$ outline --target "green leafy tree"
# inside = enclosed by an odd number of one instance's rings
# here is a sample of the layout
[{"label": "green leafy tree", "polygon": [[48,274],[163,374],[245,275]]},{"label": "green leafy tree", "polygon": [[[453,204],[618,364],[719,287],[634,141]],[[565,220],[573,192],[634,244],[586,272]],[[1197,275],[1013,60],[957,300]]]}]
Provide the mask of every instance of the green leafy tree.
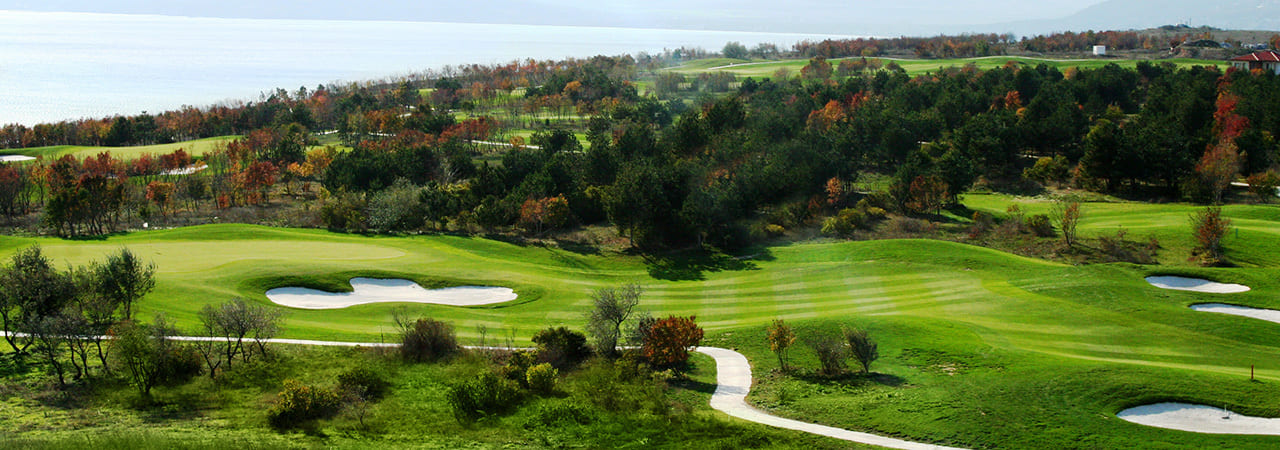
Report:
[{"label": "green leafy tree", "polygon": [[98,293],[121,307],[123,319],[132,319],[132,305],[155,288],[155,265],[150,263],[145,263],[127,248],[122,248],[116,253],[108,256],[105,262],[95,266]]},{"label": "green leafy tree", "polygon": [[744,45],[737,41],[733,41],[726,43],[722,50],[722,54],[725,58],[738,59],[747,59],[749,55],[748,49]]},{"label": "green leafy tree", "polygon": [[842,332],[849,351],[851,355],[862,367],[864,373],[870,373],[870,365],[879,358],[878,347],[877,343],[872,340],[866,330],[854,328],[848,328],[842,327]]},{"label": "green leafy tree", "polygon": [[3,323],[5,338],[14,350],[22,354],[35,342],[31,335],[21,336],[16,333],[28,333],[47,319],[58,315],[74,295],[75,286],[71,277],[53,268],[48,258],[44,256],[39,246],[33,246],[20,250],[11,257],[11,262],[0,271],[0,319]]}]

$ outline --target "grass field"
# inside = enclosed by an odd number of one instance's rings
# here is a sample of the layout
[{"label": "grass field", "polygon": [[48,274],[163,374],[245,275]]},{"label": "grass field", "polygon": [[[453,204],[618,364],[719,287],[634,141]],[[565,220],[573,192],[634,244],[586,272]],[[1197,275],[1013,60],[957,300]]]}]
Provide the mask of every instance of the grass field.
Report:
[{"label": "grass field", "polygon": [[6,154],[18,154],[36,157],[43,156],[47,159],[55,159],[68,154],[81,158],[94,156],[105,151],[109,152],[116,158],[127,160],[135,159],[145,153],[156,155],[167,154],[181,148],[193,156],[199,156],[218,147],[241,137],[237,135],[230,135],[175,143],[141,146],[119,147],[101,147],[65,145],[8,150]]},{"label": "grass field", "polygon": [[[1196,206],[1087,202],[1081,229],[1084,235],[1111,232],[1121,224],[1138,235],[1149,232],[1159,236],[1168,265],[1062,265],[951,242],[916,240],[802,243],[756,249],[751,257],[653,260],[454,236],[377,237],[238,225],[217,225],[119,235],[102,240],[68,241],[43,238],[0,237],[0,256],[36,242],[59,264],[83,264],[124,245],[157,264],[159,283],[139,307],[143,317],[163,311],[180,326],[191,327],[199,307],[239,296],[266,305],[265,289],[293,285],[340,290],[353,275],[412,278],[427,286],[478,284],[513,287],[521,297],[511,304],[467,308],[427,305],[408,306],[413,312],[454,322],[463,341],[475,342],[477,325],[487,326],[490,341],[511,334],[524,344],[535,330],[556,324],[582,329],[592,289],[635,281],[647,288],[641,306],[655,315],[695,315],[708,332],[707,344],[737,348],[751,359],[758,380],[751,396],[758,405],[794,418],[925,441],[975,447],[1274,447],[1277,438],[1204,435],[1142,427],[1115,419],[1122,408],[1169,399],[1228,406],[1237,412],[1274,417],[1280,409],[1280,325],[1232,316],[1194,312],[1187,305],[1213,301],[1280,309],[1280,263],[1269,251],[1280,247],[1280,207],[1235,205],[1225,210],[1242,229],[1239,239],[1227,242],[1229,258],[1245,267],[1226,269],[1199,269],[1179,260],[1190,241],[1186,217]],[[764,327],[776,317],[794,323],[801,338],[844,325],[867,327],[882,344],[876,377],[821,378],[777,375],[777,361],[764,343]],[[283,337],[373,341],[387,339],[394,305],[380,304],[325,311],[288,310]],[[1253,291],[1226,296],[1154,289],[1141,279],[1151,274],[1182,274],[1250,285]],[[1031,214],[1048,210],[1045,202],[994,195],[968,195],[964,203],[972,209],[1002,213],[1009,203],[1021,203]],[[813,367],[813,354],[801,343],[793,353],[796,366]],[[1252,364],[1258,381],[1248,381]]]},{"label": "grass field", "polygon": [[[1113,63],[1125,68],[1134,68],[1139,61],[1127,59],[1108,59],[1058,60],[1005,56],[994,57],[943,59],[899,59],[879,58],[887,64],[891,60],[904,68],[908,74],[915,75],[938,71],[947,67],[958,67],[972,64],[980,69],[989,69],[1001,67],[1010,62],[1034,67],[1040,64],[1044,64],[1064,70],[1070,67],[1085,68],[1097,68]],[[730,72],[740,76],[757,78],[770,77],[780,69],[786,68],[793,76],[799,74],[800,69],[808,64],[808,60],[748,61],[719,58],[710,58],[691,62],[668,70],[677,72],[690,73],[721,71]],[[1217,66],[1223,68],[1228,66],[1225,61],[1188,59],[1153,60],[1152,63],[1170,62],[1180,67],[1200,66]],[[832,65],[837,64],[841,59],[831,59]]]}]

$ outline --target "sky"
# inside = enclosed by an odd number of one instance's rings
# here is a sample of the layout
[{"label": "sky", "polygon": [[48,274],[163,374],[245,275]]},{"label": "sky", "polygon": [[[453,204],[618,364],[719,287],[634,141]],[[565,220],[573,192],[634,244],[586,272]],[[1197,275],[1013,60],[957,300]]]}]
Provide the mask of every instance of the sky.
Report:
[{"label": "sky", "polygon": [[861,34],[858,29],[873,31],[877,34],[928,34],[925,30],[950,30],[999,31],[976,26],[1065,17],[1104,0],[990,0],[978,2],[947,0],[845,0],[841,1],[821,0],[603,0],[586,2],[579,0],[484,0],[458,1],[386,0],[371,2],[355,2],[347,0],[234,0],[212,1],[176,0],[157,1],[147,0],[0,0],[0,9],[14,10],[150,14],[204,17],[290,19],[388,20],[657,28],[807,33]]}]

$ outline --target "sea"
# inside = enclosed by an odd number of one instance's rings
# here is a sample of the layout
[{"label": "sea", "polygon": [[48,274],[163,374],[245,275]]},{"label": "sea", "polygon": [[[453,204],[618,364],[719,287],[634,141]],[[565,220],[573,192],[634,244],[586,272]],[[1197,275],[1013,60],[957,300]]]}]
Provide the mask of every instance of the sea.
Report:
[{"label": "sea", "polygon": [[291,91],[337,82],[352,82],[406,75],[460,64],[496,64],[529,58],[546,59],[660,52],[684,46],[718,50],[727,42],[738,41],[749,47],[766,41],[785,49],[798,41],[849,37],[837,35],[627,28],[422,22],[238,19],[84,13],[55,13],[0,10],[0,124],[30,124],[178,109],[184,105],[201,107],[228,102],[257,100],[262,93],[281,88]]}]

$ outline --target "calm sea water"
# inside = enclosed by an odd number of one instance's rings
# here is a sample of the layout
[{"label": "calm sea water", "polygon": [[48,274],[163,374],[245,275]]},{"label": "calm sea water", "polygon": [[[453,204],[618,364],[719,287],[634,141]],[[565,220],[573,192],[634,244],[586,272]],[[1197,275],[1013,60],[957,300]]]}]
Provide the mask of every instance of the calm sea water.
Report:
[{"label": "calm sea water", "polygon": [[727,41],[739,41],[749,46],[768,41],[786,47],[797,41],[842,36],[736,32],[411,22],[216,19],[160,16],[0,11],[0,123],[22,124],[175,109],[183,105],[203,106],[234,99],[253,100],[262,92],[279,87],[292,90],[337,81],[357,81],[411,73],[452,64],[503,63],[522,58],[551,59],[659,51],[686,45],[719,50]]}]

